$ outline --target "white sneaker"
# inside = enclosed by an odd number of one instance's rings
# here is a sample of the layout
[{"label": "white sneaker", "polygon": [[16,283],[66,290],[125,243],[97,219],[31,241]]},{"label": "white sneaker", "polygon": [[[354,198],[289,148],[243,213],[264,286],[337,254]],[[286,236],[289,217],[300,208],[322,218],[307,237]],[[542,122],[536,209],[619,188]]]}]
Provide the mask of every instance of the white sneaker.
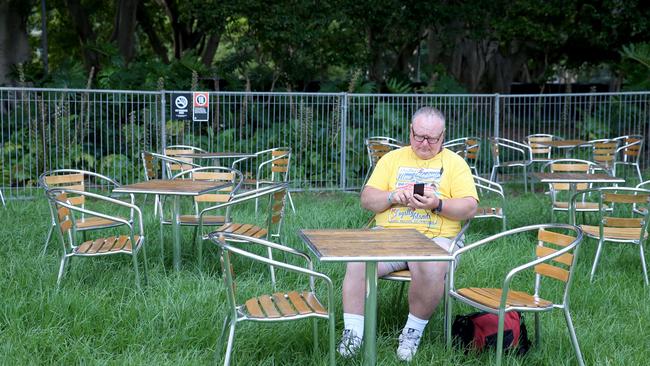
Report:
[{"label": "white sneaker", "polygon": [[355,356],[359,351],[361,347],[362,339],[358,336],[354,330],[350,329],[344,329],[342,337],[340,342],[338,346],[338,353],[343,357],[347,358]]},{"label": "white sneaker", "polygon": [[399,345],[397,349],[397,357],[399,360],[408,362],[412,360],[413,357],[417,351],[420,341],[422,334],[422,332],[412,328],[405,328],[399,336]]}]

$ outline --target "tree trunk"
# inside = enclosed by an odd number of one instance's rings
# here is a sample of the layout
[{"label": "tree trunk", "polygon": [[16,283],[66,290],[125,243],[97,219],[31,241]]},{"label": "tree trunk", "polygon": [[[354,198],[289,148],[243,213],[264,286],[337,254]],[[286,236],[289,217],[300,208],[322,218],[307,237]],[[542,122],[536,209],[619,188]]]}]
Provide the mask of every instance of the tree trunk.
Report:
[{"label": "tree trunk", "polygon": [[85,65],[90,70],[93,66],[97,70],[99,67],[99,55],[88,46],[93,44],[96,40],[96,36],[93,31],[88,16],[80,3],[80,0],[66,0],[66,4],[71,17],[72,22],[76,30],[80,42]]},{"label": "tree trunk", "polygon": [[201,55],[201,59],[203,64],[207,67],[211,66],[214,56],[218,48],[220,41],[220,35],[216,35],[212,34],[207,39],[205,47]]},{"label": "tree trunk", "polygon": [[136,17],[139,0],[119,0],[116,13],[113,33],[111,39],[116,42],[120,53],[126,63],[130,62],[134,56],[134,38],[136,23]]},{"label": "tree trunk", "polygon": [[156,32],[153,22],[151,18],[147,12],[142,2],[138,3],[136,18],[138,23],[142,28],[149,40],[149,43],[154,51],[160,58],[165,64],[169,63],[168,53],[168,49],[164,45],[160,38]]},{"label": "tree trunk", "polygon": [[26,26],[28,12],[24,12],[25,6],[18,1],[0,0],[0,85],[7,85],[11,83],[10,75],[12,67],[17,64],[25,62],[29,59],[30,51]]}]

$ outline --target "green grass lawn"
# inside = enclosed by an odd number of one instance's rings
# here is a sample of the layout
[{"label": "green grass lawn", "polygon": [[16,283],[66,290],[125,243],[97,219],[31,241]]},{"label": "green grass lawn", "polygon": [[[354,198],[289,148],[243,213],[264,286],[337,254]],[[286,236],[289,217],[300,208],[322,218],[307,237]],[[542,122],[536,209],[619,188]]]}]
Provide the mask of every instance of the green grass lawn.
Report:
[{"label": "green grass lawn", "polygon": [[[131,258],[119,256],[73,260],[60,289],[55,288],[61,246],[56,237],[44,257],[40,254],[49,223],[49,213],[45,199],[39,195],[37,199],[12,201],[0,213],[3,248],[0,260],[0,364],[209,364],[214,362],[216,341],[225,315],[225,294],[214,247],[207,243],[203,269],[197,266],[194,247],[190,243],[192,229],[183,228],[182,271],[172,271],[170,227],[165,227],[166,241],[163,264],[159,242],[157,221],[152,217],[152,198],[144,207],[149,265],[149,284],[141,291],[135,289]],[[604,365],[648,365],[649,349],[650,290],[643,285],[638,248],[630,246],[607,246],[594,283],[589,283],[589,273],[597,242],[588,239],[582,244],[571,295],[571,310],[578,338],[587,364]],[[235,344],[233,365],[327,365],[327,322],[319,322],[320,352],[313,355],[311,344],[311,321],[266,324],[244,323],[239,325]],[[306,250],[296,232],[302,228],[358,228],[366,223],[370,215],[360,208],[358,195],[349,193],[295,193],[294,197],[297,213],[287,210],[284,231],[286,245]],[[499,286],[506,270],[531,258],[532,240],[520,239],[464,256],[459,267],[458,285]],[[542,345],[532,348],[527,357],[505,356],[505,364],[526,365],[577,364],[561,311],[542,315]],[[405,321],[408,310],[406,299],[397,299],[398,284],[381,281],[379,289],[378,365],[399,365],[395,355],[398,334]],[[482,365],[494,362],[495,353],[465,354],[459,350],[445,348],[442,323],[443,315],[440,307],[432,317],[413,365]],[[550,218],[548,195],[517,192],[507,200],[508,228],[548,222]],[[236,260],[235,267],[239,283],[237,290],[245,295],[269,280],[267,268]],[[344,265],[315,263],[316,269],[329,275],[335,283],[336,292],[337,340],[342,329],[340,287],[344,271]],[[467,242],[471,242],[500,231],[500,222],[475,220],[470,228]],[[278,274],[280,287],[295,288],[297,277],[282,271]],[[337,356],[337,364],[360,365],[363,358],[343,359]],[[454,304],[454,314],[467,313],[474,310]],[[531,339],[534,335],[533,317],[526,318]],[[532,282],[520,281],[518,289],[531,289]],[[255,220],[250,208],[243,213],[244,219]],[[566,215],[558,214],[556,219],[566,222]]]}]

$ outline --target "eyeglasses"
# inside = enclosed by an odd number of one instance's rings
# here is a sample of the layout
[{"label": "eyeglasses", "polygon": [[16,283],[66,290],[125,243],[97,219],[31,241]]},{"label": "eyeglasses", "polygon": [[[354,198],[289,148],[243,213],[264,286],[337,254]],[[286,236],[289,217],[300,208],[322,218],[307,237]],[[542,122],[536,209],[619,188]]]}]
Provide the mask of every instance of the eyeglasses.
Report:
[{"label": "eyeglasses", "polygon": [[433,145],[433,144],[437,144],[441,139],[444,133],[445,133],[445,129],[436,137],[430,137],[419,135],[416,134],[411,125],[411,132],[413,136],[413,139],[417,142],[422,142],[426,140],[428,144]]}]

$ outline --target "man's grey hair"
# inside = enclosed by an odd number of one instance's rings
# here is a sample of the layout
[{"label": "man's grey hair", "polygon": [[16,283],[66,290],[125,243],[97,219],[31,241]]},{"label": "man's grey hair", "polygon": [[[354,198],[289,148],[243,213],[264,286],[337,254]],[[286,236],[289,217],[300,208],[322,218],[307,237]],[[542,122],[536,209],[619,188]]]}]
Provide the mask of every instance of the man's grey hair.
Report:
[{"label": "man's grey hair", "polygon": [[422,107],[415,112],[412,117],[411,122],[412,123],[418,118],[422,116],[433,117],[438,118],[442,120],[443,124],[445,124],[445,117],[443,113],[441,111],[434,107],[428,106],[424,106],[426,107]]}]

